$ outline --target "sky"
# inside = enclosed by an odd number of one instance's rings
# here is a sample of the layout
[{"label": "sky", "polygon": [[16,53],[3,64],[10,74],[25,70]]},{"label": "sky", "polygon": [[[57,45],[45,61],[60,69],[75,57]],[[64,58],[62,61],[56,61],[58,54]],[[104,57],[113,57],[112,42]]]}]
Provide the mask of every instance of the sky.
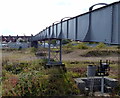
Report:
[{"label": "sky", "polygon": [[[29,35],[33,34],[34,35],[38,33],[47,27],[51,25],[56,21],[60,21],[62,18],[67,17],[73,17],[79,15],[83,13],[88,12],[90,6],[91,6],[97,3],[105,3],[109,4],[120,0],[0,0],[0,35]],[[101,6],[96,6],[99,7]]]}]

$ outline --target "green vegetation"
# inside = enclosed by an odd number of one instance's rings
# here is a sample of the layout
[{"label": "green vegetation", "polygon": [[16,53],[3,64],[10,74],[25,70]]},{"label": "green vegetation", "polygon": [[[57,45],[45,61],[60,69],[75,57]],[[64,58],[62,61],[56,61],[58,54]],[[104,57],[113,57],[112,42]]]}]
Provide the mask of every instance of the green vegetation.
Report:
[{"label": "green vegetation", "polygon": [[98,49],[102,48],[106,48],[107,46],[103,43],[97,43],[99,44],[95,47]]},{"label": "green vegetation", "polygon": [[62,44],[67,44],[71,42],[71,40],[65,39],[63,41],[62,39]]},{"label": "green vegetation", "polygon": [[85,43],[81,43],[75,46],[74,47],[78,49],[88,49],[89,48]]},{"label": "green vegetation", "polygon": [[63,53],[66,54],[73,52],[73,48],[74,49],[71,43],[69,43],[64,46],[63,47]]},{"label": "green vegetation", "polygon": [[[116,97],[119,97],[120,95],[120,82],[117,87],[116,87],[114,91],[118,96]],[[113,97],[114,97],[114,96],[113,95]]]},{"label": "green vegetation", "polygon": [[[63,42],[68,44],[63,45],[63,51],[62,49],[63,54],[67,55],[77,50],[83,51],[80,53],[82,54],[78,54],[82,59],[81,61],[77,60],[64,61],[67,70],[66,74],[59,66],[58,68],[54,67],[52,68],[44,69],[44,65],[46,64],[48,60],[46,59],[37,59],[36,55],[34,54],[37,52],[42,52],[43,50],[47,51],[47,49],[41,49],[43,48],[37,49],[32,47],[32,48],[17,50],[19,49],[5,49],[1,52],[3,52],[2,65],[2,78],[0,78],[1,84],[0,83],[0,88],[2,88],[2,92],[0,93],[4,96],[53,96],[80,95],[81,93],[74,81],[74,78],[82,77],[86,77],[86,73],[87,69],[86,70],[87,65],[91,64],[95,64],[98,65],[97,60],[91,61],[93,60],[84,60],[83,58],[91,57],[95,57],[95,58],[99,57],[103,57],[116,56],[120,55],[120,51],[116,47],[112,47],[108,48],[109,47],[102,43],[100,43],[95,47],[91,47],[86,45],[86,43],[72,42],[68,41],[70,40],[65,40],[65,42]],[[117,69],[118,71],[118,67],[117,63],[119,62],[113,60],[111,63],[110,67],[111,67],[110,73],[110,77],[112,77],[118,79],[118,75]],[[116,92],[119,93],[120,86],[119,85],[117,89],[116,87]],[[50,50],[57,51],[57,48],[53,49]],[[5,53],[9,53],[9,55],[7,54]],[[80,52],[75,52],[78,53]]]},{"label": "green vegetation", "polygon": [[[3,90],[2,92],[3,96],[54,96],[61,95],[59,96],[66,95],[76,95],[80,93],[72,77],[72,74],[69,72],[65,73],[64,71],[59,68],[56,68],[44,69],[43,66],[45,64],[46,60],[36,60],[38,61],[31,62],[31,64],[22,63],[18,64],[19,68],[19,71],[17,67],[13,66],[10,67],[10,65],[8,67],[3,65],[4,69],[3,67]],[[12,65],[14,65],[15,64],[10,64]]]},{"label": "green vegetation", "polygon": [[32,47],[28,49],[31,50],[29,51],[33,53],[37,52],[37,48]]},{"label": "green vegetation", "polygon": [[[30,53],[32,56],[34,48],[29,48],[31,49],[23,50],[19,50],[21,51],[15,50],[17,51],[10,51],[15,53],[10,56],[6,57],[4,57],[2,64],[2,83],[0,86],[1,88],[2,86],[2,95],[5,96],[55,96],[76,95],[80,94],[80,92],[75,83],[73,79],[73,77],[75,77],[72,72],[69,72],[69,71],[65,73],[61,68],[56,68],[44,69],[44,65],[47,63],[47,59],[37,59],[33,61],[25,61],[21,60],[17,61],[14,59],[8,57],[14,57],[14,55],[16,55],[15,57],[17,57],[26,53],[27,56]],[[19,54],[15,54],[16,53],[17,53]]]},{"label": "green vegetation", "polygon": [[101,50],[103,49],[99,50],[93,49],[95,50],[91,50],[80,56],[87,57],[96,57],[105,56],[103,57],[112,55],[115,56],[119,56],[120,55],[120,51],[118,50],[111,49],[113,50],[106,49],[104,50],[105,49]]}]

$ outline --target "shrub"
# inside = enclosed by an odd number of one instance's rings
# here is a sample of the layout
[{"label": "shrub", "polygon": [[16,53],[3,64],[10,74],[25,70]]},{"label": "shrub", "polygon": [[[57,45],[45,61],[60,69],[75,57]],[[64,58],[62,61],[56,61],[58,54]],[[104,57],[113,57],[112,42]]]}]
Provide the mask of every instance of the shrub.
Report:
[{"label": "shrub", "polygon": [[29,52],[33,53],[37,52],[37,48],[33,47],[32,47],[28,49],[31,51]]},{"label": "shrub", "polygon": [[28,63],[23,63],[15,64],[17,63],[14,63],[10,64],[4,65],[5,70],[10,72],[14,74],[18,74],[23,71],[23,69],[27,68],[28,67]]},{"label": "shrub", "polygon": [[70,43],[66,44],[63,48],[63,53],[67,54],[72,52],[73,50],[73,45]]},{"label": "shrub", "polygon": [[72,48],[73,47],[71,43],[66,44],[64,47],[67,48]]},{"label": "shrub", "polygon": [[67,44],[71,42],[71,40],[65,39],[63,41],[62,39],[62,44]]},{"label": "shrub", "polygon": [[107,46],[103,43],[99,43],[96,47],[97,48],[105,48]]},{"label": "shrub", "polygon": [[[79,91],[73,79],[72,80],[72,75],[69,73],[64,73],[61,69],[57,68],[50,68],[50,69],[38,71],[33,70],[31,71],[24,72],[19,74],[18,77],[19,77],[18,80],[15,78],[14,78],[16,82],[15,86],[12,85],[8,88],[10,89],[4,89],[3,94],[3,96],[55,96],[70,95],[74,95],[79,94]],[[9,85],[8,82],[6,86]],[[6,84],[5,81],[4,83]]]},{"label": "shrub", "polygon": [[78,49],[88,49],[89,48],[86,44],[82,43],[78,44],[77,46],[74,46]]},{"label": "shrub", "polygon": [[[115,95],[116,93],[117,97],[120,97],[120,83],[116,84],[118,85],[113,89],[112,95],[113,94]],[[112,96],[112,97],[113,97],[114,96]]]},{"label": "shrub", "polygon": [[111,56],[115,55],[119,56],[120,55],[120,51],[114,50],[99,50],[95,49],[97,50],[92,50],[87,52],[84,54],[83,54],[79,56],[88,57],[92,57],[92,56],[94,57],[107,56],[113,55]]},{"label": "shrub", "polygon": [[31,66],[31,70],[40,70],[48,61],[48,59],[39,59],[37,60],[33,62],[32,62]]},{"label": "shrub", "polygon": [[117,49],[120,49],[120,45],[119,46],[118,44]]}]

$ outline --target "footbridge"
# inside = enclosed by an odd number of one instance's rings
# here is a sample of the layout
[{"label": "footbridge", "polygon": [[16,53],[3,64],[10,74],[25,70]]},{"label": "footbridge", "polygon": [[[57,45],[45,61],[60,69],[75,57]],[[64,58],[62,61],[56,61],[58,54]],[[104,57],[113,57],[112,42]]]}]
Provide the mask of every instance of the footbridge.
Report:
[{"label": "footbridge", "polygon": [[[57,64],[62,64],[62,39],[68,39],[76,41],[87,42],[101,42],[109,44],[115,44],[120,45],[120,8],[120,0],[119,2],[115,2],[111,4],[107,5],[109,4],[102,3],[96,4],[90,7],[88,12],[82,14],[74,17],[68,17],[62,18],[59,22],[55,23],[55,22],[51,25],[48,27],[47,27],[34,36],[32,36],[31,41],[32,44],[30,45],[33,47],[38,47],[38,41],[40,41],[44,42],[47,40],[49,44],[48,54],[48,58],[49,60],[48,64],[52,64],[54,62],[50,61],[51,55],[51,40],[58,40],[59,42],[59,51],[55,52],[58,53],[59,53],[59,59]],[[104,5],[103,7],[93,10],[93,7],[97,5]]]}]

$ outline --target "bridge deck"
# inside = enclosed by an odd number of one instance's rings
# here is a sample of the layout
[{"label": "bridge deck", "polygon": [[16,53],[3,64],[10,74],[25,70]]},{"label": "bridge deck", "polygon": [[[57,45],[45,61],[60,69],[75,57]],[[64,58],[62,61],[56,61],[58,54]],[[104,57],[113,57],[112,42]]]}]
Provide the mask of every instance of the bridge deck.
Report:
[{"label": "bridge deck", "polygon": [[86,42],[84,41],[93,42],[102,42],[110,44],[120,44],[120,39],[117,37],[120,37],[120,18],[120,2],[116,2],[111,4],[100,8],[74,17],[56,24],[54,25],[52,25],[45,29],[40,32],[34,36],[32,37],[32,41],[46,40],[51,39],[68,39],[81,41]]}]

